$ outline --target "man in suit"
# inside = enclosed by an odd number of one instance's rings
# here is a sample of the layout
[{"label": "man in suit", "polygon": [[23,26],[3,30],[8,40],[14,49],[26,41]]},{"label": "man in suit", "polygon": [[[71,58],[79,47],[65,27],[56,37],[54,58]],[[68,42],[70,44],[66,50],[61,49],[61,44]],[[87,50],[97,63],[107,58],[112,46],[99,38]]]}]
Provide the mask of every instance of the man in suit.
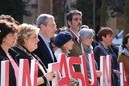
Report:
[{"label": "man in suit", "polygon": [[56,29],[57,31],[55,20],[53,16],[49,14],[43,14],[39,15],[39,16],[36,21],[36,24],[39,29],[40,27],[39,35],[39,37],[38,35],[40,42],[39,40],[38,47],[34,52],[43,62],[46,67],[47,68],[48,68],[48,64],[51,63],[55,62],[57,61],[53,52],[49,44],[50,42],[50,38],[54,36]]}]

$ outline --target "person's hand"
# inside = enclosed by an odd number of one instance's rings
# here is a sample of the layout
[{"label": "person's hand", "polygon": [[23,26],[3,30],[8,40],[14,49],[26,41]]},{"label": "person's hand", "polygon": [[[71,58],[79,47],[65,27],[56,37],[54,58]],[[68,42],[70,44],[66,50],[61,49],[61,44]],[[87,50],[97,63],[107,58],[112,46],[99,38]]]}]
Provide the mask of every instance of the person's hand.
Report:
[{"label": "person's hand", "polygon": [[46,73],[44,76],[46,77],[47,81],[50,81],[55,77],[56,73],[52,71],[53,72]]},{"label": "person's hand", "polygon": [[113,73],[114,73],[118,76],[120,76],[121,73],[117,70],[113,69]]},{"label": "person's hand", "polygon": [[102,73],[101,71],[97,70],[96,71],[97,77],[101,77]]}]

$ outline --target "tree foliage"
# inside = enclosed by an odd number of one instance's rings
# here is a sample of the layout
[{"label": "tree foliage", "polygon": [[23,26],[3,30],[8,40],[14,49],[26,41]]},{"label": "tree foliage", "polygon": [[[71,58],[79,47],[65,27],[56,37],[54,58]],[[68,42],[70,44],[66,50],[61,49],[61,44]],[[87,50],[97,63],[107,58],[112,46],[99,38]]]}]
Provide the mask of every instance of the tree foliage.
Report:
[{"label": "tree foliage", "polygon": [[117,14],[122,14],[123,16],[124,12],[125,4],[125,0],[108,0],[108,5],[107,9],[109,13],[110,11],[109,16],[114,17],[116,17]]},{"label": "tree foliage", "polygon": [[[82,11],[83,15],[83,19],[82,20],[83,24],[87,24],[89,27],[93,28],[93,0],[78,0],[77,3],[76,8],[81,11]],[[100,12],[101,4],[101,0],[95,0],[95,12],[94,16],[95,14],[95,19],[96,25],[94,26],[97,26],[93,29],[97,30],[95,29],[96,28],[100,25]]]},{"label": "tree foliage", "polygon": [[92,0],[78,0],[77,3],[76,8],[81,11],[83,15],[82,20],[83,24],[86,24],[92,26],[92,21],[93,9],[92,5],[93,6],[92,4]]},{"label": "tree foliage", "polygon": [[77,0],[76,10],[77,9],[81,11],[82,11],[83,15],[83,20],[82,18],[83,24],[87,24],[89,27],[93,28],[93,1],[95,1],[95,15],[94,13],[95,17],[95,27],[94,29],[96,33],[99,31],[100,27],[101,26],[105,25],[106,27],[106,20],[110,17],[114,18],[117,17],[121,16],[125,14],[125,9],[124,11],[125,7],[125,0]]},{"label": "tree foliage", "polygon": [[128,34],[129,32],[129,0],[125,0],[125,20],[124,31],[124,35]]},{"label": "tree foliage", "polygon": [[22,22],[23,18],[23,15],[30,15],[30,12],[25,9],[27,2],[25,2],[22,0],[0,0],[0,14],[3,14],[10,15],[16,19],[17,21]]}]

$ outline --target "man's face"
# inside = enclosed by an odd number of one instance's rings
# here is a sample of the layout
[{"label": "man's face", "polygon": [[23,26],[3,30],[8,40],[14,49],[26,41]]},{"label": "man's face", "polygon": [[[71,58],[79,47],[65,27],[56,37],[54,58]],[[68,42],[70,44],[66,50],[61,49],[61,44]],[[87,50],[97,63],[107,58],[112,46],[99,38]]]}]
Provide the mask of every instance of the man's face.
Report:
[{"label": "man's face", "polygon": [[52,19],[48,19],[48,21],[47,25],[44,25],[44,27],[43,31],[46,37],[49,38],[54,37],[55,31],[57,30],[55,20]]},{"label": "man's face", "polygon": [[82,16],[80,15],[73,15],[72,21],[69,21],[68,23],[71,29],[78,30],[79,30],[82,24]]}]

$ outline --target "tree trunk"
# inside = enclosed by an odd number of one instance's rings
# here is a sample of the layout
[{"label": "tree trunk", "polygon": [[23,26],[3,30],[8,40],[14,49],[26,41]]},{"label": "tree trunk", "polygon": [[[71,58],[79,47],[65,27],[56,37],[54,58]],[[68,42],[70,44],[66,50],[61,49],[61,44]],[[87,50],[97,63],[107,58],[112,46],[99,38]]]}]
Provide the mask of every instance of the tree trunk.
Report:
[{"label": "tree trunk", "polygon": [[100,26],[106,26],[106,20],[108,16],[107,13],[108,0],[102,0],[101,5],[101,13]]},{"label": "tree trunk", "polygon": [[44,13],[53,14],[53,0],[38,0],[38,15]]},{"label": "tree trunk", "polygon": [[125,36],[128,32],[129,34],[129,0],[125,0],[125,21],[124,34]]}]

